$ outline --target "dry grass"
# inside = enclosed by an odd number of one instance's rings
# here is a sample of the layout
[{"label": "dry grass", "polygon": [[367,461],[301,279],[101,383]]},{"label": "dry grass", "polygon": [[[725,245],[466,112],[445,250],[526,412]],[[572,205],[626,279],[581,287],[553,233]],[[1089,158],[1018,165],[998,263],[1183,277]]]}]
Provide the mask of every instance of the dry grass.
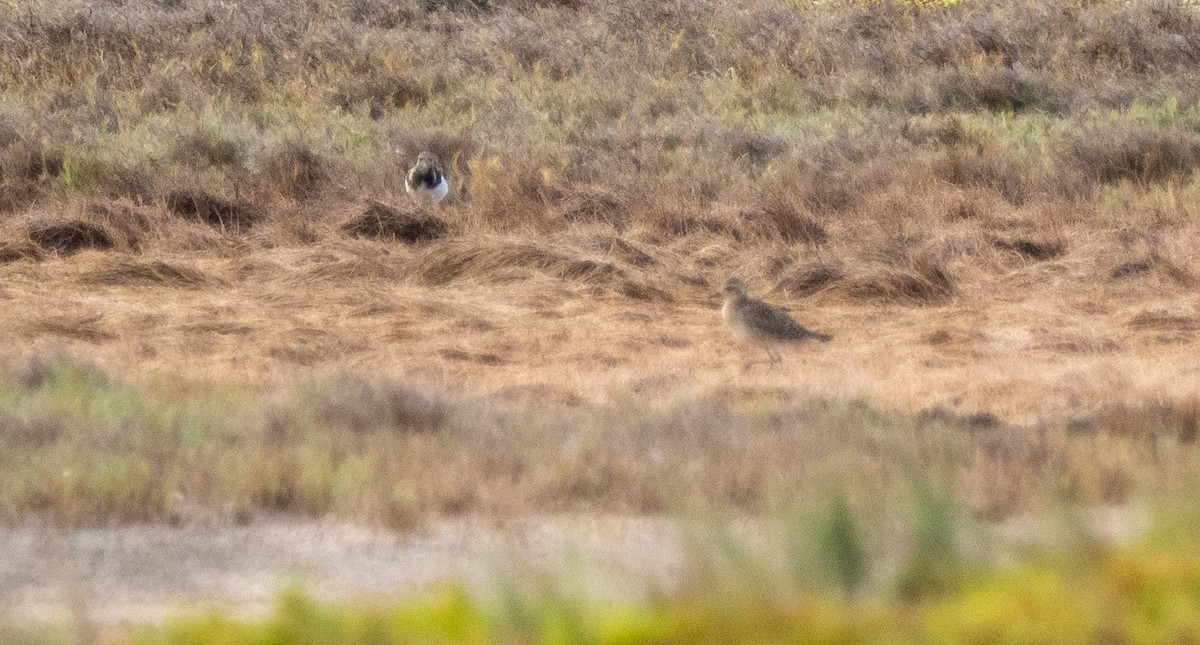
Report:
[{"label": "dry grass", "polygon": [[[94,361],[116,377],[147,384],[161,378],[271,389],[348,370],[457,396],[529,403],[556,401],[585,409],[651,401],[863,400],[903,416],[938,408],[1039,427],[1118,408],[1190,406],[1200,382],[1196,334],[1198,215],[1200,21],[1192,8],[1163,1],[1108,3],[1008,0],[920,8],[908,3],[676,2],[271,2],[99,3],[16,0],[0,17],[0,326],[10,340],[0,351],[6,362],[58,350]],[[743,359],[718,319],[716,290],[732,274],[837,340],[792,351],[781,369],[740,372]],[[427,213],[409,206],[402,188],[406,165],[425,148],[446,162],[455,197]],[[419,403],[359,387],[338,395],[400,414]],[[1007,476],[1000,465],[971,470]]]},{"label": "dry grass", "polygon": [[[405,529],[439,516],[513,517],[568,512],[651,514],[711,511],[742,514],[780,511],[800,500],[817,498],[835,481],[856,499],[889,502],[915,472],[953,492],[954,500],[985,520],[998,520],[1066,498],[1079,503],[1112,505],[1177,487],[1194,467],[1200,418],[1196,403],[1108,408],[1100,413],[1014,428],[989,414],[961,415],[939,407],[915,416],[884,414],[863,403],[812,402],[788,393],[727,391],[651,404],[634,394],[608,404],[577,407],[578,401],[553,401],[553,389],[487,398],[449,396],[395,381],[340,374],[257,395],[241,389],[182,388],[178,382],[134,388],[90,367],[40,360],[7,375],[0,384],[0,522],[13,523],[40,517],[68,525],[123,521],[247,521],[264,512],[339,517]],[[93,321],[57,321],[60,335],[98,327]]]}]

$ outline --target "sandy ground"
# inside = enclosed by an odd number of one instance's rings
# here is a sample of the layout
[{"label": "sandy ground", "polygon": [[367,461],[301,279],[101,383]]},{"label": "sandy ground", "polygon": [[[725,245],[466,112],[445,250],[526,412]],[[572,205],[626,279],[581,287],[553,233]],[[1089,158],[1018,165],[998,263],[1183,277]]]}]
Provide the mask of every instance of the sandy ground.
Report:
[{"label": "sandy ground", "polygon": [[[219,607],[249,616],[267,611],[281,588],[298,581],[318,597],[335,599],[382,598],[416,592],[443,583],[460,583],[483,591],[499,577],[512,582],[544,571],[575,582],[583,591],[603,597],[670,587],[684,568],[685,525],[666,519],[607,516],[573,516],[522,520],[503,526],[463,520],[438,522],[419,534],[402,535],[344,524],[292,519],[259,520],[248,526],[217,525],[181,527],[147,526],[84,529],[70,533],[34,527],[0,529],[0,621],[66,622],[85,618],[99,625],[154,622],[165,617]],[[1095,536],[1124,541],[1146,529],[1146,513],[1126,508],[1103,508],[1082,512],[1077,518],[1090,525]],[[1043,542],[1071,520],[1062,516],[1051,519],[1024,517],[991,528],[1002,545],[1026,546]],[[757,525],[742,524],[734,531],[752,544],[763,534]]]},{"label": "sandy ground", "polygon": [[437,583],[485,584],[496,577],[568,570],[589,592],[603,594],[651,584],[668,583],[680,560],[676,527],[667,520],[594,517],[525,521],[501,528],[467,521],[441,522],[418,534],[402,535],[343,524],[293,520],[260,521],[248,526],[200,526],[176,528],[155,526],[86,529],[70,533],[35,527],[0,529],[0,620],[71,621],[79,607],[96,623],[151,622],[179,612],[222,606],[244,614],[266,611],[280,589],[300,580],[319,598],[383,597],[417,591]]}]

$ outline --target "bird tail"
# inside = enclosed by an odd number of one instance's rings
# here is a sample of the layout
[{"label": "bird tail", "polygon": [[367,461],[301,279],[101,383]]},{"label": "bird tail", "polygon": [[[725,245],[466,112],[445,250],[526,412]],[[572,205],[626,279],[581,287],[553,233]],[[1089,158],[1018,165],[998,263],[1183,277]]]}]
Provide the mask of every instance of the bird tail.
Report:
[{"label": "bird tail", "polygon": [[810,332],[809,337],[821,342],[827,342],[831,341],[833,337],[832,335],[816,332]]}]

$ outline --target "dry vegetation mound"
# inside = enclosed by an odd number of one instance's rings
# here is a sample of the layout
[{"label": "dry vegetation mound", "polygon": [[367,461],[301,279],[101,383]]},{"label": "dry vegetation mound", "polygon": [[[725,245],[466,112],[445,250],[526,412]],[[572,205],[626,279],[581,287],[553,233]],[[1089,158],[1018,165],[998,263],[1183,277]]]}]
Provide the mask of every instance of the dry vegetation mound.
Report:
[{"label": "dry vegetation mound", "polygon": [[448,224],[437,216],[415,209],[402,210],[376,202],[371,204],[359,215],[351,218],[340,225],[340,229],[350,236],[402,242],[408,244],[427,242],[443,237],[449,230]]},{"label": "dry vegetation mound", "polygon": [[224,232],[238,233],[250,229],[265,218],[264,212],[245,202],[229,200],[200,190],[185,189],[171,192],[166,196],[165,205],[170,212],[180,216],[199,221]]},{"label": "dry vegetation mound", "polygon": [[283,194],[293,199],[303,200],[314,196],[330,184],[331,176],[327,161],[322,158],[309,147],[293,143],[289,143],[280,149],[271,153],[261,161],[260,174]]},{"label": "dry vegetation mound", "polygon": [[942,265],[931,260],[917,260],[906,266],[887,266],[865,271],[857,275],[853,274],[833,287],[834,291],[842,294],[854,300],[883,304],[932,305],[948,303],[957,293],[955,282],[948,270]]},{"label": "dry vegetation mound", "polygon": [[1012,238],[1001,238],[993,241],[993,246],[999,250],[1012,252],[1030,260],[1041,261],[1053,259],[1063,256],[1066,252],[1066,243],[1060,239],[1046,239],[1042,240],[1019,237]]},{"label": "dry vegetation mound", "polygon": [[111,286],[147,285],[186,288],[194,288],[208,286],[218,282],[198,270],[161,261],[138,262],[134,261],[119,261],[113,264],[102,267],[86,277],[85,281],[92,284]]},{"label": "dry vegetation mound", "polygon": [[611,225],[619,231],[624,230],[629,220],[630,214],[628,206],[612,194],[602,191],[586,191],[575,193],[566,199],[561,208],[562,216],[565,221],[573,223],[599,223]]},{"label": "dry vegetation mound", "polygon": [[511,270],[535,270],[564,280],[588,282],[604,282],[625,276],[622,270],[613,264],[584,257],[546,245],[509,238],[479,238],[447,241],[430,248],[415,260],[412,267],[413,274],[420,282],[431,285],[443,285],[454,281],[467,279],[485,282],[505,282],[521,276]]},{"label": "dry vegetation mound", "polygon": [[62,255],[70,255],[86,249],[108,250],[114,247],[113,236],[100,226],[81,220],[67,220],[57,222],[35,223],[28,228],[28,238],[41,249],[58,253]]}]

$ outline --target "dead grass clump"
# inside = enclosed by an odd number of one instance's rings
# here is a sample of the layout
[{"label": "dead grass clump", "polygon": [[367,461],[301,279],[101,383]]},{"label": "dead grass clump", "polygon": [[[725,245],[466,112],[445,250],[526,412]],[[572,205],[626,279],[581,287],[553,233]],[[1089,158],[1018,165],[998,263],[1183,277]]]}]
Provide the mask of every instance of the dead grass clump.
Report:
[{"label": "dead grass clump", "polygon": [[639,222],[649,229],[651,241],[663,242],[695,236],[708,235],[717,235],[739,240],[743,237],[739,223],[733,217],[721,217],[697,206],[693,210],[681,204],[664,203],[659,207],[654,207]]},{"label": "dead grass clump", "polygon": [[305,393],[314,410],[316,418],[323,428],[338,428],[362,435],[380,432],[408,434],[433,434],[443,429],[449,414],[449,406],[445,400],[390,380],[372,380],[346,375],[342,375],[310,388]]},{"label": "dead grass clump", "polygon": [[760,170],[773,160],[786,152],[789,145],[779,137],[743,128],[738,128],[725,134],[729,157],[734,160],[745,162],[755,171]]},{"label": "dead grass clump", "polygon": [[855,300],[883,303],[890,303],[921,306],[926,305],[942,304],[952,299],[958,292],[950,273],[939,263],[929,260],[915,260],[907,266],[889,266],[860,275],[852,276],[836,286],[836,290]]},{"label": "dead grass clump", "polygon": [[412,79],[404,76],[386,78],[357,79],[342,85],[335,90],[331,98],[333,106],[351,113],[356,107],[365,106],[370,118],[377,120],[391,109],[402,109],[409,106],[425,106],[430,97],[429,89]]},{"label": "dead grass clump", "polygon": [[209,128],[201,128],[179,138],[173,148],[172,156],[176,161],[194,168],[221,167],[240,167],[246,160],[246,151],[244,146]]},{"label": "dead grass clump", "polygon": [[594,235],[580,241],[580,246],[585,249],[614,257],[633,266],[641,268],[655,265],[659,262],[652,256],[637,246],[619,237],[604,235]]},{"label": "dead grass clump", "polygon": [[31,242],[13,241],[0,243],[0,265],[23,260],[40,261],[44,256],[42,250],[35,244]]},{"label": "dead grass clump", "polygon": [[110,326],[103,315],[97,313],[80,312],[50,315],[29,321],[29,330],[37,333],[91,342],[112,341],[117,335],[110,330]]},{"label": "dead grass clump", "polygon": [[1173,440],[1185,446],[1193,445],[1200,436],[1200,401],[1186,401],[1151,405],[1143,407],[1116,407],[1100,413],[1088,424],[1090,430],[1107,435],[1131,438],[1156,440],[1161,439]]},{"label": "dead grass clump", "polygon": [[234,233],[249,229],[264,219],[263,213],[247,203],[228,200],[197,189],[186,189],[169,192],[165,201],[166,208],[174,214],[196,220],[223,231]]},{"label": "dead grass clump", "polygon": [[156,185],[154,179],[147,173],[139,168],[118,167],[107,168],[103,171],[100,178],[95,184],[95,190],[100,194],[112,199],[127,198],[140,205],[152,204],[156,196]]},{"label": "dead grass clump", "polygon": [[564,192],[556,181],[543,168],[544,159],[529,157],[507,157],[493,156],[488,158],[473,158],[468,162],[469,177],[464,179],[464,190],[457,191],[453,197],[462,197],[468,194],[476,220],[498,228],[510,229],[518,227],[544,230],[561,227],[562,220],[554,206],[564,197]]},{"label": "dead grass clump", "polygon": [[954,70],[942,75],[937,86],[938,101],[943,108],[1018,112],[1025,109],[1051,108],[1051,90],[1047,85],[1028,76],[1005,68]]},{"label": "dead grass clump", "polygon": [[610,225],[619,231],[624,230],[630,215],[628,207],[624,202],[611,193],[600,190],[590,190],[569,195],[563,202],[560,209],[563,219],[572,223],[602,223]]},{"label": "dead grass clump", "polygon": [[262,162],[259,169],[259,175],[283,194],[294,199],[304,199],[312,197],[327,186],[332,181],[327,162],[309,148],[299,144],[291,143],[268,155]]},{"label": "dead grass clump", "polygon": [[959,115],[935,115],[921,115],[908,118],[901,127],[901,136],[906,140],[916,145],[933,144],[943,146],[952,146],[969,142],[970,136]]},{"label": "dead grass clump", "polygon": [[29,227],[28,236],[31,241],[43,250],[56,252],[61,255],[71,255],[86,249],[108,250],[114,246],[113,238],[108,231],[94,224],[80,220],[67,220],[58,222],[36,223]]},{"label": "dead grass clump", "polygon": [[1062,154],[1074,167],[1094,184],[1106,184],[1126,180],[1149,183],[1160,182],[1187,176],[1200,165],[1200,137],[1178,130],[1166,130],[1144,126],[1110,125],[1090,129],[1067,142]]},{"label": "dead grass clump", "polygon": [[0,213],[20,211],[33,203],[46,192],[46,181],[59,176],[64,169],[65,157],[61,149],[29,142],[19,138],[5,148],[0,148]]},{"label": "dead grass clump", "polygon": [[421,4],[425,12],[432,13],[440,9],[444,9],[453,13],[468,14],[477,14],[485,12],[490,12],[494,7],[492,0],[424,0]]},{"label": "dead grass clump", "polygon": [[444,285],[460,279],[476,279],[486,281],[502,280],[514,277],[512,269],[537,270],[560,279],[593,283],[612,283],[626,276],[621,269],[610,263],[574,256],[548,246],[506,239],[485,239],[481,240],[454,240],[432,247],[414,261],[411,268],[412,274],[419,282],[430,285]]},{"label": "dead grass clump", "polygon": [[201,271],[160,261],[141,262],[125,260],[103,267],[85,278],[86,283],[108,286],[159,286],[183,288],[192,288],[210,285],[213,281]]},{"label": "dead grass clump", "polygon": [[1159,309],[1143,310],[1128,320],[1127,325],[1130,329],[1139,330],[1171,332],[1191,332],[1200,331],[1200,318],[1190,313]]},{"label": "dead grass clump", "polygon": [[988,188],[995,191],[1011,204],[1020,206],[1028,199],[1030,170],[1024,160],[994,146],[986,145],[956,146],[947,150],[933,162],[932,170],[936,176],[956,186]]},{"label": "dead grass clump", "polygon": [[806,207],[815,212],[826,213],[826,212],[841,213],[849,211],[856,207],[861,201],[863,194],[854,186],[851,171],[843,170],[832,171],[823,169],[808,173],[795,189],[801,201]]},{"label": "dead grass clump", "polygon": [[438,355],[445,359],[462,362],[474,363],[489,366],[497,366],[502,365],[506,362],[503,358],[496,354],[488,352],[472,352],[457,348],[445,348],[438,351]]},{"label": "dead grass clump", "polygon": [[820,246],[828,241],[828,234],[824,227],[802,208],[798,208],[796,204],[782,196],[776,196],[772,199],[767,199],[758,207],[752,210],[743,211],[741,217],[750,228],[766,239],[779,240],[788,243],[800,243]]},{"label": "dead grass clump", "polygon": [[797,296],[806,296],[826,289],[846,278],[847,272],[844,266],[838,264],[818,262],[797,267],[787,271],[778,280],[777,289],[787,294]]},{"label": "dead grass clump", "polygon": [[1086,28],[1079,31],[1073,44],[1082,62],[1097,69],[1096,73],[1104,73],[1103,68],[1107,68],[1146,74],[1158,71],[1186,69],[1195,64],[1197,55],[1195,44],[1200,37],[1200,28],[1194,14],[1194,8],[1187,3],[1166,0],[1112,5],[1095,9],[1086,13]]},{"label": "dead grass clump", "polygon": [[1027,259],[1038,261],[1045,261],[1063,256],[1067,249],[1066,242],[1061,239],[1046,239],[1040,240],[1021,237],[1015,238],[1004,238],[993,240],[993,246],[997,249],[1015,253]]},{"label": "dead grass clump", "polygon": [[546,383],[520,383],[502,386],[490,393],[491,399],[525,405],[536,404],[542,405],[573,408],[582,406],[586,403],[584,399],[564,388]]},{"label": "dead grass clump", "polygon": [[26,208],[33,204],[44,194],[44,190],[35,182],[20,180],[8,182],[0,182],[0,213],[16,212]]},{"label": "dead grass clump", "polygon": [[1196,277],[1189,269],[1158,253],[1151,253],[1146,259],[1126,261],[1114,267],[1109,274],[1113,280],[1124,280],[1142,276],[1160,275],[1172,281],[1181,286],[1188,287],[1195,285],[1197,281]]},{"label": "dead grass clump", "polygon": [[415,210],[400,210],[378,202],[369,205],[363,213],[346,221],[340,225],[340,229],[349,236],[401,242],[408,244],[414,244],[432,241],[444,236],[449,230],[448,224],[435,216]]},{"label": "dead grass clump", "polygon": [[156,222],[154,217],[145,209],[124,200],[114,200],[106,202],[96,201],[87,204],[85,210],[88,220],[109,231],[117,248],[136,251],[141,250],[144,239],[154,231]]},{"label": "dead grass clump", "polygon": [[66,158],[62,149],[39,143],[31,142],[21,139],[10,146],[0,154],[0,180],[9,181],[38,181],[58,177],[64,170]]}]

